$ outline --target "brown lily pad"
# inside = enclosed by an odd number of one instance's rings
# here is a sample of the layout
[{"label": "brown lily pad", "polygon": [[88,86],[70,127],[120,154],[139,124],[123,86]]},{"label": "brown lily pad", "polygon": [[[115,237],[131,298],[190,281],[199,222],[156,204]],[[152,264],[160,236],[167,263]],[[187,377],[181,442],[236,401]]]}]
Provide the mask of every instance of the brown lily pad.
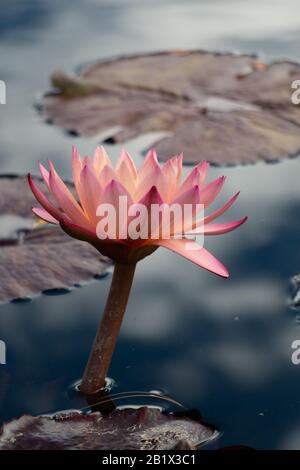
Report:
[{"label": "brown lily pad", "polygon": [[0,435],[0,450],[73,450],[77,449],[92,450],[156,450],[179,449],[194,449],[218,436],[218,432],[209,426],[183,415],[166,414],[155,408],[144,407],[137,409],[129,409],[117,410],[105,417],[98,412],[88,414],[76,413],[61,413],[53,417],[45,416],[34,417],[25,415],[20,418],[3,425]]},{"label": "brown lily pad", "polygon": [[76,284],[79,284],[103,273],[107,267],[110,261],[102,256],[90,245],[73,239],[64,233],[60,227],[37,223],[37,218],[31,213],[31,207],[36,204],[27,183],[26,177],[2,176],[0,182],[0,301],[4,301],[21,298],[27,298],[44,291],[70,288]]},{"label": "brown lily pad", "polygon": [[[38,204],[28,185],[27,176],[23,175],[9,174],[0,175],[0,215],[10,215],[23,217],[35,221],[37,220],[31,209]],[[42,186],[44,185],[40,177],[34,177],[35,181]],[[65,182],[70,190],[74,191],[73,183]],[[3,238],[2,234],[0,232],[0,238]]]},{"label": "brown lily pad", "polygon": [[216,165],[228,165],[254,162],[258,160],[274,161],[280,158],[297,154],[300,150],[300,107],[291,104],[292,81],[300,77],[300,65],[285,61],[267,65],[250,55],[219,54],[202,51],[172,51],[168,52],[132,56],[97,62],[84,68],[74,77],[56,71],[51,78],[56,91],[45,96],[42,103],[42,110],[47,120],[75,134],[94,136],[113,127],[121,127],[107,140],[111,143],[122,143],[143,133],[154,131],[165,131],[166,135],[154,143],[160,158],[165,160],[175,153],[184,151],[185,163],[195,163],[204,158]]}]

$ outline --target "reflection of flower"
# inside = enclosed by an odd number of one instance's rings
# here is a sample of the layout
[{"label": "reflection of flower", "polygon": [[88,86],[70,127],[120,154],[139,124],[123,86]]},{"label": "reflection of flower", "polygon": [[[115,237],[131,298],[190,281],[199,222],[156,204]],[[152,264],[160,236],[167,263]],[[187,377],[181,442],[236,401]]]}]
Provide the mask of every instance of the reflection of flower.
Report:
[{"label": "reflection of flower", "polygon": [[[139,171],[128,153],[124,149],[114,169],[103,147],[97,147],[92,161],[89,157],[82,159],[77,150],[73,148],[73,177],[79,203],[74,197],[56,172],[51,161],[49,173],[41,163],[40,170],[44,181],[53,198],[54,204],[41,192],[29,174],[29,184],[36,198],[44,208],[33,208],[33,213],[48,222],[58,224],[72,237],[89,242],[103,254],[121,263],[134,263],[153,252],[157,247],[162,246],[181,255],[202,267],[224,277],[228,276],[227,270],[213,255],[193,241],[186,243],[186,239],[177,237],[192,229],[193,233],[200,233],[204,235],[222,234],[231,231],[245,222],[246,218],[232,222],[210,223],[223,214],[233,203],[239,194],[234,195],[223,207],[197,221],[196,216],[196,205],[201,204],[205,209],[215,200],[225,182],[223,176],[208,184],[205,182],[209,165],[204,161],[195,166],[183,182],[181,181],[182,163],[182,155],[176,155],[160,167],[154,149],[149,152]],[[184,226],[173,225],[172,236],[166,239],[160,230],[157,238],[143,238],[131,239],[127,231],[125,237],[99,239],[96,232],[99,218],[96,214],[99,204],[110,204],[118,209],[120,196],[126,196],[128,207],[132,209],[139,203],[149,208],[155,204],[176,204],[183,207],[189,204],[193,207],[189,220],[184,219]],[[148,218],[142,223],[152,224]]]}]

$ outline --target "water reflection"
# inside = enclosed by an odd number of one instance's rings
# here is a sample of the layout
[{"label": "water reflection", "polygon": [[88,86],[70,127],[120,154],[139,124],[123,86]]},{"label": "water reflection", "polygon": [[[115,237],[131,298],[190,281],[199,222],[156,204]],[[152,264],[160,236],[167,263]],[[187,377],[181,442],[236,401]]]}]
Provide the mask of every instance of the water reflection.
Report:
[{"label": "water reflection", "polygon": [[4,8],[3,5],[1,9],[0,24],[0,34],[1,40],[15,43],[19,43],[25,40],[32,41],[32,37],[36,30],[40,30],[40,32],[46,27],[48,27],[51,16],[51,4],[55,2],[46,2],[42,0],[27,0],[26,2],[14,1],[7,3]]},{"label": "water reflection", "polygon": [[[295,159],[272,165],[263,164],[225,169],[212,169],[211,178],[221,174],[228,176],[222,197],[224,201],[241,188],[241,196],[231,211],[232,219],[248,213],[249,221],[239,231],[207,240],[207,246],[228,266],[232,276],[228,281],[217,278],[182,259],[161,249],[140,264],[119,343],[113,359],[111,375],[117,382],[117,392],[158,389],[174,397],[187,407],[200,409],[206,419],[223,430],[222,445],[241,443],[258,448],[299,447],[300,393],[300,369],[290,363],[290,342],[300,337],[299,326],[287,304],[289,278],[299,272],[300,195],[299,180],[299,160]],[[84,153],[92,152],[100,137],[89,140],[68,136],[56,127],[45,125],[32,106],[38,92],[47,89],[49,75],[56,67],[69,68],[92,59],[116,54],[181,47],[220,49],[237,49],[262,52],[267,60],[285,56],[298,58],[300,16],[295,14],[297,0],[238,2],[233,0],[187,1],[114,1],[71,2],[28,2],[21,8],[11,1],[1,21],[1,78],[7,81],[7,104],[1,107],[0,160],[2,172],[25,172],[36,169],[37,160],[52,158],[64,175],[70,177],[70,145],[75,142]],[[43,413],[73,407],[67,388],[81,375],[106,297],[110,280],[108,276],[62,296],[42,296],[27,304],[0,305],[0,338],[7,344],[7,366],[0,365],[0,421],[26,413]],[[156,136],[147,134],[129,142],[128,149],[142,160],[141,152]],[[115,159],[120,148],[108,145]]]}]

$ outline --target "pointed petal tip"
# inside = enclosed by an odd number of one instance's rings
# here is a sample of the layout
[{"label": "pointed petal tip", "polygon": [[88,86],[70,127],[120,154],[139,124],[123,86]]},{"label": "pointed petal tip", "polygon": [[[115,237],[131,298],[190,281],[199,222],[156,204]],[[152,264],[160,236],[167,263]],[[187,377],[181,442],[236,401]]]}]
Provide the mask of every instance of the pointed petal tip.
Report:
[{"label": "pointed petal tip", "polygon": [[[205,235],[220,235],[228,233],[236,229],[242,225],[247,221],[248,217],[246,216],[241,219],[236,221],[222,222],[213,224],[202,222],[202,226],[199,225],[199,234],[201,233]],[[195,230],[194,233],[198,233]]]},{"label": "pointed petal tip", "polygon": [[139,203],[148,204],[150,200],[152,205],[152,203],[158,204],[162,204],[163,202],[163,200],[160,193],[157,188],[156,185],[152,185],[150,189],[139,199]]},{"label": "pointed petal tip", "polygon": [[148,153],[149,157],[151,157],[157,164],[158,162],[157,153],[155,148],[151,148]]},{"label": "pointed petal tip", "polygon": [[199,266],[221,277],[225,278],[229,278],[229,273],[226,267],[216,258],[208,251],[203,247],[199,246],[196,242],[192,241],[188,241],[188,248],[186,244],[188,240],[180,239],[167,239],[169,240],[160,239],[156,244],[164,247],[172,251],[173,251]]},{"label": "pointed petal tip", "polygon": [[80,155],[80,154],[77,147],[74,145],[72,145],[72,159],[78,158]]},{"label": "pointed petal tip", "polygon": [[119,182],[115,179],[112,179],[110,183],[109,182],[109,186],[114,187],[112,188],[117,187],[119,186]]},{"label": "pointed petal tip", "polygon": [[236,222],[236,227],[234,228],[237,228],[244,224],[248,219],[248,216],[245,216],[243,217],[239,220]]},{"label": "pointed petal tip", "polygon": [[86,174],[89,170],[90,168],[88,164],[87,163],[86,161],[83,165],[82,170],[81,170],[83,174]]},{"label": "pointed petal tip", "polygon": [[156,185],[152,185],[148,193],[148,194],[155,195],[159,195],[160,197],[160,194]]},{"label": "pointed petal tip", "polygon": [[223,278],[229,278],[230,276],[229,272],[225,266],[219,260],[215,260],[217,261],[217,265],[210,268],[207,268],[210,272],[219,276]]},{"label": "pointed petal tip", "polygon": [[41,172],[41,169],[45,169],[45,167],[40,159],[39,161],[38,159],[38,165]]},{"label": "pointed petal tip", "polygon": [[230,274],[226,267],[219,261],[218,266],[219,267],[215,267],[212,269],[208,269],[211,273],[216,275],[224,279],[228,279],[230,276]]},{"label": "pointed petal tip", "polygon": [[27,175],[27,179],[30,187],[32,190],[32,188],[34,185],[34,183],[32,175],[29,173]]},{"label": "pointed petal tip", "polygon": [[184,155],[182,151],[177,157],[177,163],[181,171],[183,165],[184,157]]},{"label": "pointed petal tip", "polygon": [[150,189],[149,193],[151,194],[155,194],[158,193],[158,190],[156,185],[153,185]]},{"label": "pointed petal tip", "polygon": [[201,160],[194,168],[194,170],[197,170],[199,172],[203,172],[203,171],[207,174],[210,165],[208,161],[206,160]]},{"label": "pointed petal tip", "polygon": [[32,207],[31,209],[34,214],[40,219],[48,223],[55,224],[55,225],[59,224],[59,221],[50,214],[45,209],[37,207]]},{"label": "pointed petal tip", "polygon": [[218,259],[218,266],[216,266],[212,269],[210,269],[210,272],[219,276],[226,279],[230,277],[229,271],[227,269]]},{"label": "pointed petal tip", "polygon": [[56,171],[53,163],[52,160],[48,159],[47,161],[49,166],[50,171],[49,173],[49,177],[51,172],[53,173],[56,173]]},{"label": "pointed petal tip", "polygon": [[241,191],[240,190],[238,191],[233,195],[231,199],[230,198],[231,204],[229,205],[232,205],[238,197],[240,195]]},{"label": "pointed petal tip", "polygon": [[122,184],[117,179],[113,179],[105,186],[104,190],[107,194],[107,192],[112,192],[112,193],[116,192],[120,193],[120,194],[124,192],[128,195],[126,190]]}]

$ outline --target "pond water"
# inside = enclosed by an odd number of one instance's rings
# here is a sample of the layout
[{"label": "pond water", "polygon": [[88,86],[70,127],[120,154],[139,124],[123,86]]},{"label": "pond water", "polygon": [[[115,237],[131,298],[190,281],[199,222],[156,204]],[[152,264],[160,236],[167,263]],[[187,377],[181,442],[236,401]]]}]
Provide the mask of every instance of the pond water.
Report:
[{"label": "pond water", "polygon": [[[300,449],[300,368],[291,363],[291,343],[300,337],[299,313],[289,307],[290,278],[300,272],[300,210],[299,158],[278,163],[211,170],[211,178],[223,174],[228,178],[220,199],[224,201],[240,188],[241,195],[231,212],[232,218],[248,214],[250,221],[236,232],[209,240],[206,245],[230,268],[230,280],[219,279],[179,257],[161,249],[139,264],[130,301],[110,373],[116,383],[114,393],[157,390],[170,396],[188,408],[200,410],[206,420],[216,425],[222,431],[219,446],[243,444],[259,449]],[[7,104],[0,107],[0,166],[3,173],[36,171],[38,159],[52,158],[64,176],[70,177],[70,150],[73,142],[85,153],[91,152],[99,139],[73,138],[56,127],[46,125],[32,105],[48,86],[48,77],[56,67],[71,71],[76,65],[99,58],[128,53],[176,48],[200,48],[260,53],[265,61],[285,58],[300,60],[299,36],[300,24],[297,0],[269,1],[204,0],[200,1],[88,0],[84,1],[30,0],[23,2],[15,0],[2,7],[0,22],[0,78],[7,83]],[[109,271],[105,278],[93,281],[64,295],[40,296],[27,303],[9,303],[0,306],[0,339],[6,342],[6,365],[0,365],[0,422],[25,413],[37,414],[86,405],[73,394],[68,392],[70,385],[80,378],[102,312],[110,281]],[[128,142],[127,148],[141,162],[141,151],[154,137],[147,135]],[[121,148],[107,145],[114,158]]]}]

